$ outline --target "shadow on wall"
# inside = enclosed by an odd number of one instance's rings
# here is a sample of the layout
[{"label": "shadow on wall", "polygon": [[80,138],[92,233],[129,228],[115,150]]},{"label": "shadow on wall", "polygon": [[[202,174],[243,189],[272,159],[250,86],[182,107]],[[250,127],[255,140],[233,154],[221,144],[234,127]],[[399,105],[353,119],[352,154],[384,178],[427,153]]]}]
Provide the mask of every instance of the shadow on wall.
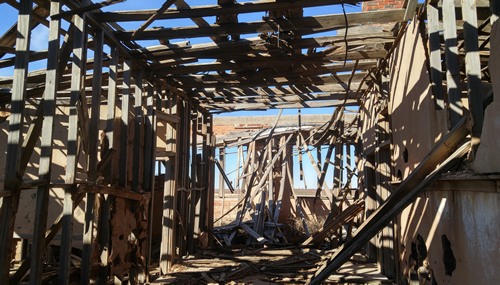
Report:
[{"label": "shadow on wall", "polygon": [[[53,145],[52,168],[52,173],[51,182],[62,183],[64,182],[66,167],[68,126],[67,117],[69,110],[63,107],[58,107],[56,111]],[[14,231],[16,237],[31,240],[35,221],[36,197],[36,188],[21,191],[21,193]],[[64,188],[51,188],[50,195],[47,228],[51,226],[56,219],[62,212],[64,196]],[[0,178],[1,184],[0,188],[3,188],[3,184],[6,165],[6,151],[9,123],[8,116],[5,121],[0,123]],[[27,165],[27,169],[23,178],[24,182],[38,179],[38,168],[40,156],[40,141],[39,139]],[[80,246],[83,225],[84,213],[84,202],[80,202],[74,213],[74,225],[73,234],[74,246]],[[26,122],[23,128],[23,133],[25,137],[29,127],[35,118],[36,106],[31,105],[27,105],[25,110],[26,118]],[[85,169],[85,162],[82,154],[77,168]],[[60,239],[60,234],[54,238],[54,243],[58,243]],[[81,172],[77,178],[82,180],[86,178]]]}]

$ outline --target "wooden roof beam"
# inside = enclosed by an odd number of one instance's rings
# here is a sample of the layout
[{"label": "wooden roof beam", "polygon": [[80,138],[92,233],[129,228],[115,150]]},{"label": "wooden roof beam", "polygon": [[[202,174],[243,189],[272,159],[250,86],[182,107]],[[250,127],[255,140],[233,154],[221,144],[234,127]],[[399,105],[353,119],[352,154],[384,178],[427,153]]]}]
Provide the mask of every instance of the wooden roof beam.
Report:
[{"label": "wooden roof beam", "polygon": [[[337,83],[336,79],[330,76],[319,76],[303,77],[297,76],[281,77],[261,78],[258,73],[254,73],[245,78],[238,75],[208,75],[198,76],[194,75],[190,76],[185,76],[167,77],[167,82],[175,86],[183,89],[205,87],[203,88],[218,87],[227,87],[231,86],[235,87],[242,86],[265,86],[288,85],[304,84],[309,85],[328,84]],[[365,75],[364,73],[358,73],[353,76],[354,82],[360,82]],[[349,74],[338,75],[338,77],[344,79],[345,83],[351,75]]]},{"label": "wooden roof beam", "polygon": [[[336,107],[344,105],[344,100],[335,101],[329,100],[331,101],[314,101],[308,102],[288,103],[290,102],[273,104],[271,103],[252,103],[240,104],[242,103],[234,104],[200,104],[200,107],[204,108],[208,110],[212,113],[218,113],[238,111],[262,110],[273,109],[287,109],[310,108],[315,108]],[[347,100],[345,106],[354,106],[358,105],[358,100]]]},{"label": "wooden roof beam", "polygon": [[[243,34],[260,33],[284,31],[296,31],[304,35],[344,28],[345,24],[344,15],[340,14],[331,15],[299,18],[290,20],[284,19],[243,23],[227,25],[212,25],[204,27],[193,26],[187,27],[152,29],[146,30],[133,39],[137,40],[169,39],[178,38],[209,37],[236,34]],[[349,26],[368,24],[395,22],[401,21],[404,15],[405,9],[396,9],[398,10],[373,11],[358,13],[352,13],[346,14]],[[131,40],[133,31],[118,31],[114,33],[120,40]]]},{"label": "wooden roof beam", "polygon": [[[271,61],[275,64],[266,64],[266,62],[243,62],[239,63],[229,62],[221,62],[203,63],[177,66],[168,68],[163,67],[160,65],[154,66],[153,69],[162,69],[162,71],[172,75],[185,74],[193,74],[205,72],[231,70],[236,72],[251,69],[259,69],[274,68],[278,73],[280,69],[286,68],[291,72],[302,75],[307,74],[323,74],[327,73],[348,71],[352,70],[353,63],[349,62],[345,64],[333,64],[323,65],[322,63],[305,61],[299,64],[290,63],[285,61]],[[373,67],[378,63],[374,60],[359,61],[358,70],[366,70]]]},{"label": "wooden roof beam", "polygon": [[[169,9],[160,15],[157,19],[173,19],[199,17],[197,18],[233,14],[239,14],[270,11],[269,10],[313,7],[340,4],[356,4],[367,0],[319,0],[297,1],[283,1],[277,2],[273,0],[263,0],[256,2],[236,3],[231,6],[212,5],[198,6],[194,6],[187,9],[178,6],[178,9]],[[137,10],[133,11],[106,12],[96,15],[97,20],[103,22],[118,22],[145,21],[154,14],[157,10]]]}]

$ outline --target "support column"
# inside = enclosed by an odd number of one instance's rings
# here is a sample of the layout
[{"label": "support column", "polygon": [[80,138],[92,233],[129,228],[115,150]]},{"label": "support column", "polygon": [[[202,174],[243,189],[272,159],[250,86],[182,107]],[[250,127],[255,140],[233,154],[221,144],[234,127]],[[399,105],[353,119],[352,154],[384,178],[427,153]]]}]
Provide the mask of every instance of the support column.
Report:
[{"label": "support column", "polygon": [[[166,143],[167,141],[166,152],[175,153],[175,156],[168,156],[165,162],[165,177],[163,197],[162,237],[160,251],[160,268],[162,274],[167,274],[173,263],[173,261],[176,254],[176,235],[177,213],[177,184],[178,160],[179,154],[177,146],[177,131],[179,125],[174,126],[170,123],[166,125]],[[168,100],[168,111],[172,114],[177,114],[177,108],[175,100],[175,96],[171,94],[167,94]]]},{"label": "support column", "polygon": [[[78,159],[78,124],[77,103],[82,93],[84,81],[83,76],[85,72],[86,54],[86,39],[84,18],[76,14],[73,19],[74,26],[73,43],[73,52],[71,82],[71,94],[69,110],[68,142],[67,145],[67,160],[65,176],[65,183],[69,185],[74,185]],[[59,269],[58,274],[58,284],[65,285],[69,284],[70,264],[71,246],[73,231],[73,203],[72,194],[76,191],[76,187],[65,188],[63,211],[61,241]]]},{"label": "support column", "polygon": [[13,230],[19,202],[19,185],[22,182],[18,176],[20,165],[22,138],[22,127],[24,120],[24,108],[27,83],[27,79],[31,33],[30,25],[33,2],[32,0],[20,0],[19,7],[19,13],[17,25],[17,31],[15,63],[11,104],[11,114],[9,120],[9,127],[4,187],[5,191],[9,191],[11,195],[0,198],[0,246],[0,278],[0,284],[9,284],[9,275],[11,256]]},{"label": "support column", "polygon": [[[102,30],[96,30],[94,37],[94,67],[93,72],[91,114],[89,129],[89,138],[88,171],[88,179],[90,183],[95,183],[97,179],[98,149],[97,145],[99,136],[99,132],[100,110],[102,82],[101,80],[102,70],[103,48],[104,40]],[[93,230],[94,226],[94,213],[95,193],[87,193],[86,200],[85,220],[82,252],[81,275],[80,284],[84,285],[89,284],[91,271],[92,257],[92,245],[94,238]]]},{"label": "support column", "polygon": [[[53,141],[54,118],[56,109],[56,99],[58,83],[58,72],[59,38],[60,20],[50,20],[49,29],[49,40],[47,66],[45,87],[45,91],[40,108],[43,108],[44,119],[43,122],[41,142],[41,150],[39,166],[39,179],[45,183],[37,188],[35,222],[34,226],[30,275],[30,285],[36,285],[41,280],[42,266],[42,260],[45,248],[45,233],[47,225],[47,221],[52,163]],[[50,15],[56,15],[60,13],[60,4],[58,0],[52,0],[50,4]]]}]

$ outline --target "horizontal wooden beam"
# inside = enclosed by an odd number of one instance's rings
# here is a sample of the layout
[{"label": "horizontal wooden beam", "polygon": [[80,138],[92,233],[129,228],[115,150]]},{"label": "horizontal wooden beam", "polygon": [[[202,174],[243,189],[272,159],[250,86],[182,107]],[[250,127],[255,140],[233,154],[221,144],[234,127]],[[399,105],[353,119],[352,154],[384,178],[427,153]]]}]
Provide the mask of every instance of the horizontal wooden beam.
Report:
[{"label": "horizontal wooden beam", "polygon": [[[169,9],[156,18],[158,20],[163,19],[196,18],[216,16],[232,14],[238,14],[258,12],[262,12],[271,10],[275,10],[312,7],[340,4],[356,4],[365,0],[352,1],[348,0],[320,0],[298,1],[283,1],[277,2],[273,0],[262,0],[257,2],[235,3],[228,6],[215,5],[193,6],[189,9]],[[96,20],[103,22],[118,22],[145,21],[151,17],[158,10],[152,9],[147,10],[122,11],[114,12],[107,12],[96,14]]]},{"label": "horizontal wooden beam", "polygon": [[[205,88],[198,90],[192,90],[188,92],[188,96],[212,97],[223,96],[285,96],[291,94],[308,94],[324,92],[345,92],[345,87],[337,83],[332,84],[318,85],[293,85],[281,87],[237,87],[231,88],[227,87],[221,88]],[[359,87],[359,83],[352,82],[351,85],[351,90],[357,90]],[[364,90],[365,90],[364,86],[359,89]]]},{"label": "horizontal wooden beam", "polygon": [[347,40],[350,48],[362,45],[367,45],[391,43],[394,39],[393,33],[385,32],[381,32],[369,34],[362,34],[350,32],[347,37],[341,36],[329,36],[309,38],[292,39],[285,42],[278,43],[272,40],[268,41],[259,37],[217,43],[206,43],[187,46],[185,42],[177,44],[161,45],[138,49],[130,51],[132,55],[142,58],[148,58],[153,56],[159,59],[163,59],[185,57],[204,57],[210,54],[212,57],[217,54],[224,54],[235,51],[242,52],[259,52],[284,49],[284,48],[293,49],[302,49],[329,46],[335,44],[339,44],[344,45],[345,40]]},{"label": "horizontal wooden beam", "polygon": [[[273,109],[290,109],[313,108],[338,107],[344,105],[343,99],[338,101],[317,101],[294,103],[281,103],[277,104],[261,103],[234,104],[200,104],[200,107],[204,108],[208,110],[213,113],[218,113],[238,111],[264,110]],[[346,106],[357,106],[359,101],[355,100],[348,100],[345,103]]]},{"label": "horizontal wooden beam", "polygon": [[[236,75],[198,75],[182,76],[168,77],[166,81],[173,85],[183,89],[190,88],[198,88],[203,87],[207,88],[214,87],[227,87],[231,86],[235,87],[242,86],[264,86],[287,85],[305,84],[306,85],[317,85],[337,83],[337,79],[331,76],[315,76],[305,77],[297,76],[279,77],[281,76],[265,78],[260,77],[259,72],[254,72],[246,76]],[[360,82],[366,74],[360,72],[355,74],[352,79],[352,82]],[[343,82],[347,83],[351,75],[349,74],[337,75]]]},{"label": "horizontal wooden beam", "polygon": [[[339,92],[335,93],[306,94],[290,94],[279,96],[245,96],[233,97],[235,96],[215,97],[211,98],[209,97],[197,97],[197,101],[203,104],[238,103],[294,103],[314,101],[337,100],[342,100],[346,97],[346,92]],[[352,91],[348,95],[348,99],[359,99],[360,95],[356,92]]]},{"label": "horizontal wooden beam", "polygon": [[[306,17],[295,19],[282,19],[252,22],[224,25],[212,25],[205,27],[192,26],[188,27],[149,29],[134,37],[134,40],[144,40],[203,37],[224,36],[238,34],[267,33],[277,32],[296,31],[303,35],[334,30],[346,27],[346,20],[342,14],[331,15],[311,17]],[[401,21],[404,16],[405,9],[396,9],[392,10],[373,11],[358,13],[352,13],[346,14],[347,22],[349,26],[395,22]],[[132,40],[132,35],[135,31],[118,31],[114,33],[120,40]]]},{"label": "horizontal wooden beam", "polygon": [[[231,70],[235,72],[249,70],[260,70],[268,68],[272,68],[275,73],[292,73],[295,75],[314,75],[347,71],[351,72],[354,65],[351,61],[345,64],[333,64],[323,65],[322,63],[312,62],[303,62],[299,64],[290,63],[286,61],[278,60],[273,60],[270,62],[265,61],[253,62],[217,62],[194,64],[165,68],[161,71],[172,75],[204,73],[209,72],[218,72]],[[377,62],[373,60],[366,60],[358,63],[357,70],[367,70],[377,65]]]}]

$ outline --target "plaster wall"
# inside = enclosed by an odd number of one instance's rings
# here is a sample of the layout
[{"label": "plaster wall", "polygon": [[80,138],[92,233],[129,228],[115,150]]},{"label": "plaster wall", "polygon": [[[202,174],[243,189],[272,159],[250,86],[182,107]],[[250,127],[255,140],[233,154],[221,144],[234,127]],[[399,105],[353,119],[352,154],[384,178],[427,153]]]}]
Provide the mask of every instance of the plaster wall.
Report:
[{"label": "plaster wall", "polygon": [[390,60],[390,93],[389,112],[391,116],[391,122],[393,149],[393,162],[395,174],[404,180],[409,174],[430,151],[436,142],[440,140],[447,131],[446,111],[436,109],[431,87],[428,71],[426,65],[425,47],[419,31],[419,22],[415,20],[409,23],[408,29]]},{"label": "plaster wall", "polygon": [[421,265],[422,260],[427,257],[434,274],[437,284],[496,284],[500,278],[498,271],[500,267],[500,227],[500,203],[499,180],[464,180],[460,181],[451,180],[447,181],[437,181],[412,204],[405,209],[398,219],[401,248],[400,257],[401,267],[406,278],[413,264]]}]

